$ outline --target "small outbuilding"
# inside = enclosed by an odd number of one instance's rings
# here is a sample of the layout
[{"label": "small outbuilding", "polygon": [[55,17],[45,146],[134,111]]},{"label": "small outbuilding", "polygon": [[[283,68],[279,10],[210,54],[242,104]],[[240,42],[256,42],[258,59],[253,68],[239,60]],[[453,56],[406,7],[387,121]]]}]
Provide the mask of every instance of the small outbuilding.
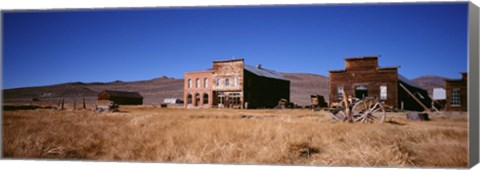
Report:
[{"label": "small outbuilding", "polygon": [[312,108],[324,107],[328,107],[328,106],[323,96],[321,95],[311,95],[310,98],[311,98],[311,102]]},{"label": "small outbuilding", "polygon": [[137,92],[117,91],[109,90],[104,90],[97,95],[97,101],[107,100],[112,101],[117,104],[122,105],[142,105],[143,103],[143,96],[141,95]]},{"label": "small outbuilding", "polygon": [[163,103],[168,104],[183,104],[184,102],[184,101],[178,98],[165,98],[163,102]]}]

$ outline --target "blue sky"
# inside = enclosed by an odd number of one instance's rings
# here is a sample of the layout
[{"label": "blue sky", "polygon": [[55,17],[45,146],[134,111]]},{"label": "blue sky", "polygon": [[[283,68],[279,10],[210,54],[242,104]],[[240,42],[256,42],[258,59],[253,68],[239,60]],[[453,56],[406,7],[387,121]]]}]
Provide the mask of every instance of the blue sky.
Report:
[{"label": "blue sky", "polygon": [[399,73],[410,79],[425,75],[437,75],[450,78],[460,78],[459,72],[467,71],[467,23],[468,3],[456,3],[340,5],[257,6],[243,7],[161,8],[62,11],[12,11],[3,13],[3,61],[2,68],[4,89],[55,84],[75,81],[90,82],[127,81],[144,80],[164,76],[182,78],[185,72],[210,68],[212,60],[243,58],[248,65],[262,64],[263,67],[281,72],[312,73],[328,76],[328,70],[344,69],[344,58],[359,56],[380,55],[379,66],[401,66]]}]

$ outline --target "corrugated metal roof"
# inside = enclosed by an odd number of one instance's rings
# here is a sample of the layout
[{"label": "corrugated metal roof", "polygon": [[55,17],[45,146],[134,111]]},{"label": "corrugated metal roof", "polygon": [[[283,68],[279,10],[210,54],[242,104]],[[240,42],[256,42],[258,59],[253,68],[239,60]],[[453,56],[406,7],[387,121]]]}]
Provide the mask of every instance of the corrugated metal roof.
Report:
[{"label": "corrugated metal roof", "polygon": [[260,68],[252,66],[246,65],[244,65],[244,69],[258,76],[271,78],[276,79],[284,80],[289,81],[288,79],[284,78],[281,74],[276,72],[272,70],[267,69],[260,67]]},{"label": "corrugated metal roof", "polygon": [[401,81],[406,84],[410,86],[425,90],[425,89],[419,86],[402,75],[400,74],[398,74],[398,78],[400,82]]}]

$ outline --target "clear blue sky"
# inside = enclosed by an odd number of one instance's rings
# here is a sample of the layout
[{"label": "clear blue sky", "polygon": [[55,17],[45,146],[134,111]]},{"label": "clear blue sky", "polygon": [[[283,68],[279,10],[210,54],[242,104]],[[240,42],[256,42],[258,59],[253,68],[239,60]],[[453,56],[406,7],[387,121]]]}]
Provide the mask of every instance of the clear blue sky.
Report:
[{"label": "clear blue sky", "polygon": [[124,9],[68,11],[12,11],[3,13],[3,89],[54,84],[77,81],[88,82],[129,81],[150,79],[162,76],[182,78],[185,71],[203,70],[211,67],[211,60],[243,58],[248,65],[261,64],[265,67],[281,72],[312,73],[328,76],[328,70],[344,69],[344,58],[369,55],[381,55],[379,62],[380,66],[401,66],[399,73],[411,79],[424,75],[437,75],[452,78],[460,78],[459,72],[467,71],[467,23],[468,3],[460,3],[339,5],[306,6],[276,6],[177,8]]}]

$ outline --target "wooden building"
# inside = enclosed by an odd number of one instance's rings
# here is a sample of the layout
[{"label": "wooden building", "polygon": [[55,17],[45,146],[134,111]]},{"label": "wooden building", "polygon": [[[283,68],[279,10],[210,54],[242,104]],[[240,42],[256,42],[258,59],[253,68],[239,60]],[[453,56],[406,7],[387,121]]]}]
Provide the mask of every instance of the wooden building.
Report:
[{"label": "wooden building", "polygon": [[108,100],[120,105],[142,105],[143,103],[143,96],[142,96],[137,92],[116,91],[108,90],[104,90],[97,95],[97,102],[99,101],[103,101]]},{"label": "wooden building", "polygon": [[428,95],[427,91],[418,86],[398,73],[399,66],[389,67],[378,67],[378,56],[365,56],[367,57],[347,58],[345,60],[346,68],[342,70],[330,70],[329,93],[329,104],[332,105],[338,104],[343,98],[342,89],[344,90],[347,96],[355,97],[361,99],[368,96],[378,98],[387,108],[405,110],[414,110],[418,111],[429,110],[432,101]]},{"label": "wooden building", "polygon": [[261,65],[253,66],[245,65],[243,59],[236,59],[232,60],[213,61],[213,70],[189,72],[184,74],[185,80],[184,92],[185,102],[185,107],[190,108],[209,108],[213,107],[222,108],[272,108],[276,106],[279,100],[283,99],[290,100],[290,81],[284,78],[278,73],[272,70],[262,68]]},{"label": "wooden building", "polygon": [[446,82],[446,101],[445,110],[450,111],[467,111],[467,74],[468,73],[464,72],[460,74],[462,74],[462,78],[460,79],[453,79],[449,80],[449,79],[445,80]]}]

